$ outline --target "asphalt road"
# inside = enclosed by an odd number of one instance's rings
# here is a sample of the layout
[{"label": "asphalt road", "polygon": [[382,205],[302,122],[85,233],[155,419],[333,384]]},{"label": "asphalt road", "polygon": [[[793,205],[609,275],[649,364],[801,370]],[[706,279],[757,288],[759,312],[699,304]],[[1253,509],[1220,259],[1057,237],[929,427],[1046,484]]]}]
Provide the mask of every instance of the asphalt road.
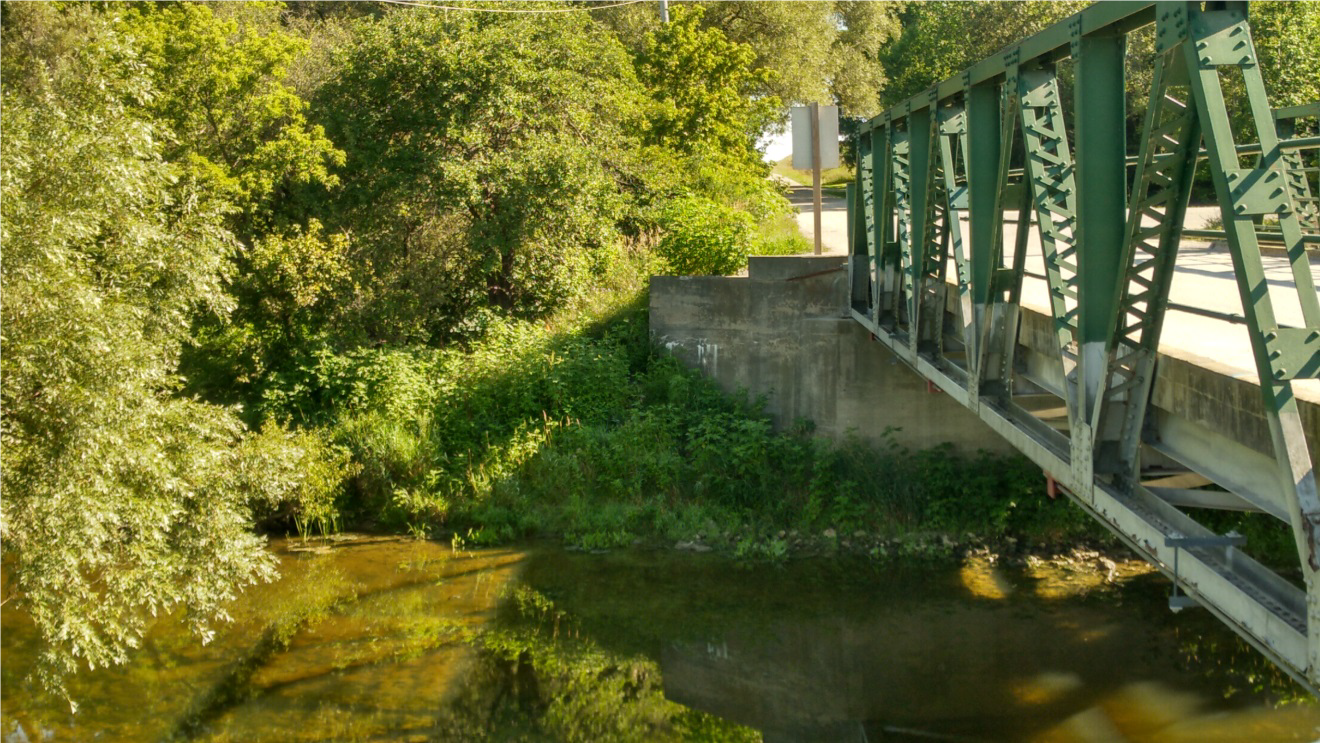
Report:
[{"label": "asphalt road", "polygon": [[[1245,326],[1172,309],[1166,316],[1160,351],[1185,358],[1196,357],[1203,364],[1241,378],[1256,379],[1255,367]],[[1228,249],[1207,243],[1185,239],[1180,248],[1170,294],[1171,302],[1221,313],[1242,315],[1242,306]],[[1290,267],[1283,256],[1266,255],[1262,257],[1277,319],[1284,325],[1301,326],[1302,316]],[[822,223],[822,246],[824,254],[847,255],[846,203],[843,198],[826,196],[823,200]],[[798,226],[809,241],[813,238],[812,194],[809,187],[795,186],[790,193],[790,201],[799,208]],[[1048,315],[1048,294],[1044,280],[1027,277],[1023,287],[1023,305]],[[1028,246],[1027,271],[1040,274],[1045,271],[1039,242],[1034,230]],[[1201,228],[1209,218],[1218,214],[1218,207],[1191,207],[1186,222],[1189,228]],[[1320,403],[1320,380],[1300,380],[1293,385],[1300,396]],[[1320,284],[1320,261],[1312,257],[1311,268],[1312,279]],[[1005,245],[1013,245],[1016,225],[1005,226]]]}]

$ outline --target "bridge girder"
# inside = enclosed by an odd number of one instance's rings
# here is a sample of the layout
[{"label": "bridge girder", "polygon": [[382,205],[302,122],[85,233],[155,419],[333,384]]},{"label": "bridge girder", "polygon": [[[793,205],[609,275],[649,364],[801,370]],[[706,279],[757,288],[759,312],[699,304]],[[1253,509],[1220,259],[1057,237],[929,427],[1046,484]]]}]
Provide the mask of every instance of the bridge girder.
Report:
[{"label": "bridge girder", "polygon": [[[1075,501],[1194,598],[1311,690],[1320,691],[1320,498],[1292,380],[1320,377],[1320,308],[1305,245],[1320,241],[1320,217],[1299,149],[1320,147],[1320,141],[1291,139],[1295,119],[1320,116],[1320,104],[1271,110],[1253,47],[1245,2],[1100,2],[874,118],[860,129],[858,179],[849,188],[852,316],[914,369],[971,410],[1066,487]],[[1201,161],[1211,171],[1251,344],[1273,452],[1267,456],[1152,409],[1160,337],[1193,178]],[[1298,587],[1251,559],[1234,536],[1216,535],[1181,510],[1188,505],[1264,511],[1292,526],[1304,585]],[[1048,361],[1016,357],[1022,286],[1032,220],[1041,242],[1055,348]],[[1125,138],[1125,35],[1154,23],[1155,69],[1141,139],[1130,156]],[[1300,328],[1279,325],[1260,255],[1263,215],[1279,219],[1274,238],[1284,243],[1304,321]],[[1157,456],[1173,459],[1224,491],[1183,491],[1142,484],[1143,460]],[[1044,424],[1014,399],[1027,387],[1061,397],[1067,411],[1066,431]],[[1249,130],[1235,132],[1224,100],[1222,78],[1238,77],[1252,115]],[[1057,67],[1069,59],[1075,76],[1072,142]],[[1009,251],[1004,239],[1005,211],[1017,214],[1016,240]],[[1136,167],[1130,190],[1125,167]],[[947,305],[956,319],[945,324]]]}]

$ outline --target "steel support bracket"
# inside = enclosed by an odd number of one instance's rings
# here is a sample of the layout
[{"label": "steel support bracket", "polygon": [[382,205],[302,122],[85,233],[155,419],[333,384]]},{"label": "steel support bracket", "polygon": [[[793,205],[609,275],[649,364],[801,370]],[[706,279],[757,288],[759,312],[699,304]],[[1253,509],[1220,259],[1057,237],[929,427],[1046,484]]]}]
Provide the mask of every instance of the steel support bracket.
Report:
[{"label": "steel support bracket", "polygon": [[1232,535],[1201,537],[1165,537],[1165,547],[1174,547],[1174,557],[1172,583],[1172,592],[1168,600],[1169,609],[1175,613],[1187,608],[1194,608],[1199,607],[1200,603],[1190,596],[1179,592],[1179,553],[1182,548],[1227,548],[1245,545],[1246,541],[1244,536]]},{"label": "steel support bracket", "polygon": [[1168,2],[1159,4],[1160,9],[1156,24],[1155,53],[1159,55],[1173,48],[1187,39],[1188,35],[1188,26],[1185,2]]},{"label": "steel support bracket", "polygon": [[1224,10],[1206,11],[1199,14],[1192,30],[1197,38],[1195,45],[1196,57],[1202,70],[1220,66],[1253,66],[1256,61],[1244,13],[1234,8]]},{"label": "steel support bracket", "polygon": [[1225,173],[1233,200],[1235,216],[1248,216],[1290,213],[1292,209],[1285,173],[1277,168],[1234,169]]},{"label": "steel support bracket", "polygon": [[1275,381],[1298,379],[1307,379],[1320,377],[1320,328],[1278,328],[1264,333],[1266,352]]}]

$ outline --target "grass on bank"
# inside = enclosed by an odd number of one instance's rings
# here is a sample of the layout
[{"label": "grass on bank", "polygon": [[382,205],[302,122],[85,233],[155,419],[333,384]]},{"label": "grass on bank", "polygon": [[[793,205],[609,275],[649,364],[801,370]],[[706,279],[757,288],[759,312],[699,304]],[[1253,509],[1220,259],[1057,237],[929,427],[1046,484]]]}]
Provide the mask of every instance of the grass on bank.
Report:
[{"label": "grass on bank", "polygon": [[[781,175],[802,185],[812,186],[812,174],[810,170],[801,170],[793,168],[791,164],[792,160],[791,154],[777,162],[772,169],[772,173]],[[852,168],[843,165],[822,171],[822,188],[836,187],[841,189],[854,180],[855,174]]]}]

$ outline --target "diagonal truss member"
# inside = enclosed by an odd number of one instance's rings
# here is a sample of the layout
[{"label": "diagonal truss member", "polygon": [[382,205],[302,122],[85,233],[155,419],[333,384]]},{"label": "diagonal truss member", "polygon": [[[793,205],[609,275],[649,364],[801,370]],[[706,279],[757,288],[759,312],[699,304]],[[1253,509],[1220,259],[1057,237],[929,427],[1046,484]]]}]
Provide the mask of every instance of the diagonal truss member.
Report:
[{"label": "diagonal truss member", "polygon": [[[1315,138],[1294,138],[1298,121],[1320,117],[1320,103],[1275,110],[1269,107],[1243,2],[1102,2],[1016,44],[866,123],[859,135],[858,181],[849,188],[853,317],[902,358],[1066,485],[1075,502],[1172,577],[1180,589],[1219,618],[1313,691],[1320,688],[1320,497],[1293,381],[1320,376],[1320,309],[1306,248],[1320,230],[1320,212],[1301,149],[1318,147]],[[1211,173],[1258,375],[1260,410],[1269,431],[1268,456],[1153,407],[1159,344],[1187,206],[1199,161]],[[1296,540],[1302,585],[1293,584],[1253,560],[1237,536],[1216,534],[1189,516],[1187,505],[1261,511],[1289,524]],[[1053,355],[1025,358],[1018,353],[1022,280],[1027,269],[1028,232],[1038,236],[1049,300]],[[1130,152],[1126,138],[1126,36],[1155,24],[1154,72],[1140,138]],[[1283,243],[1303,319],[1301,328],[1280,325],[1260,255],[1262,235]],[[1142,478],[1153,459],[1177,465],[1219,487],[1213,490],[1161,487]],[[1248,125],[1232,120],[1224,100],[1224,79],[1230,75],[1245,95]],[[1043,396],[1061,401],[1067,419],[1050,426],[1025,401]],[[1066,59],[1072,66],[1072,107],[1059,68]],[[1007,222],[1016,222],[1016,239],[1005,245]]]}]

